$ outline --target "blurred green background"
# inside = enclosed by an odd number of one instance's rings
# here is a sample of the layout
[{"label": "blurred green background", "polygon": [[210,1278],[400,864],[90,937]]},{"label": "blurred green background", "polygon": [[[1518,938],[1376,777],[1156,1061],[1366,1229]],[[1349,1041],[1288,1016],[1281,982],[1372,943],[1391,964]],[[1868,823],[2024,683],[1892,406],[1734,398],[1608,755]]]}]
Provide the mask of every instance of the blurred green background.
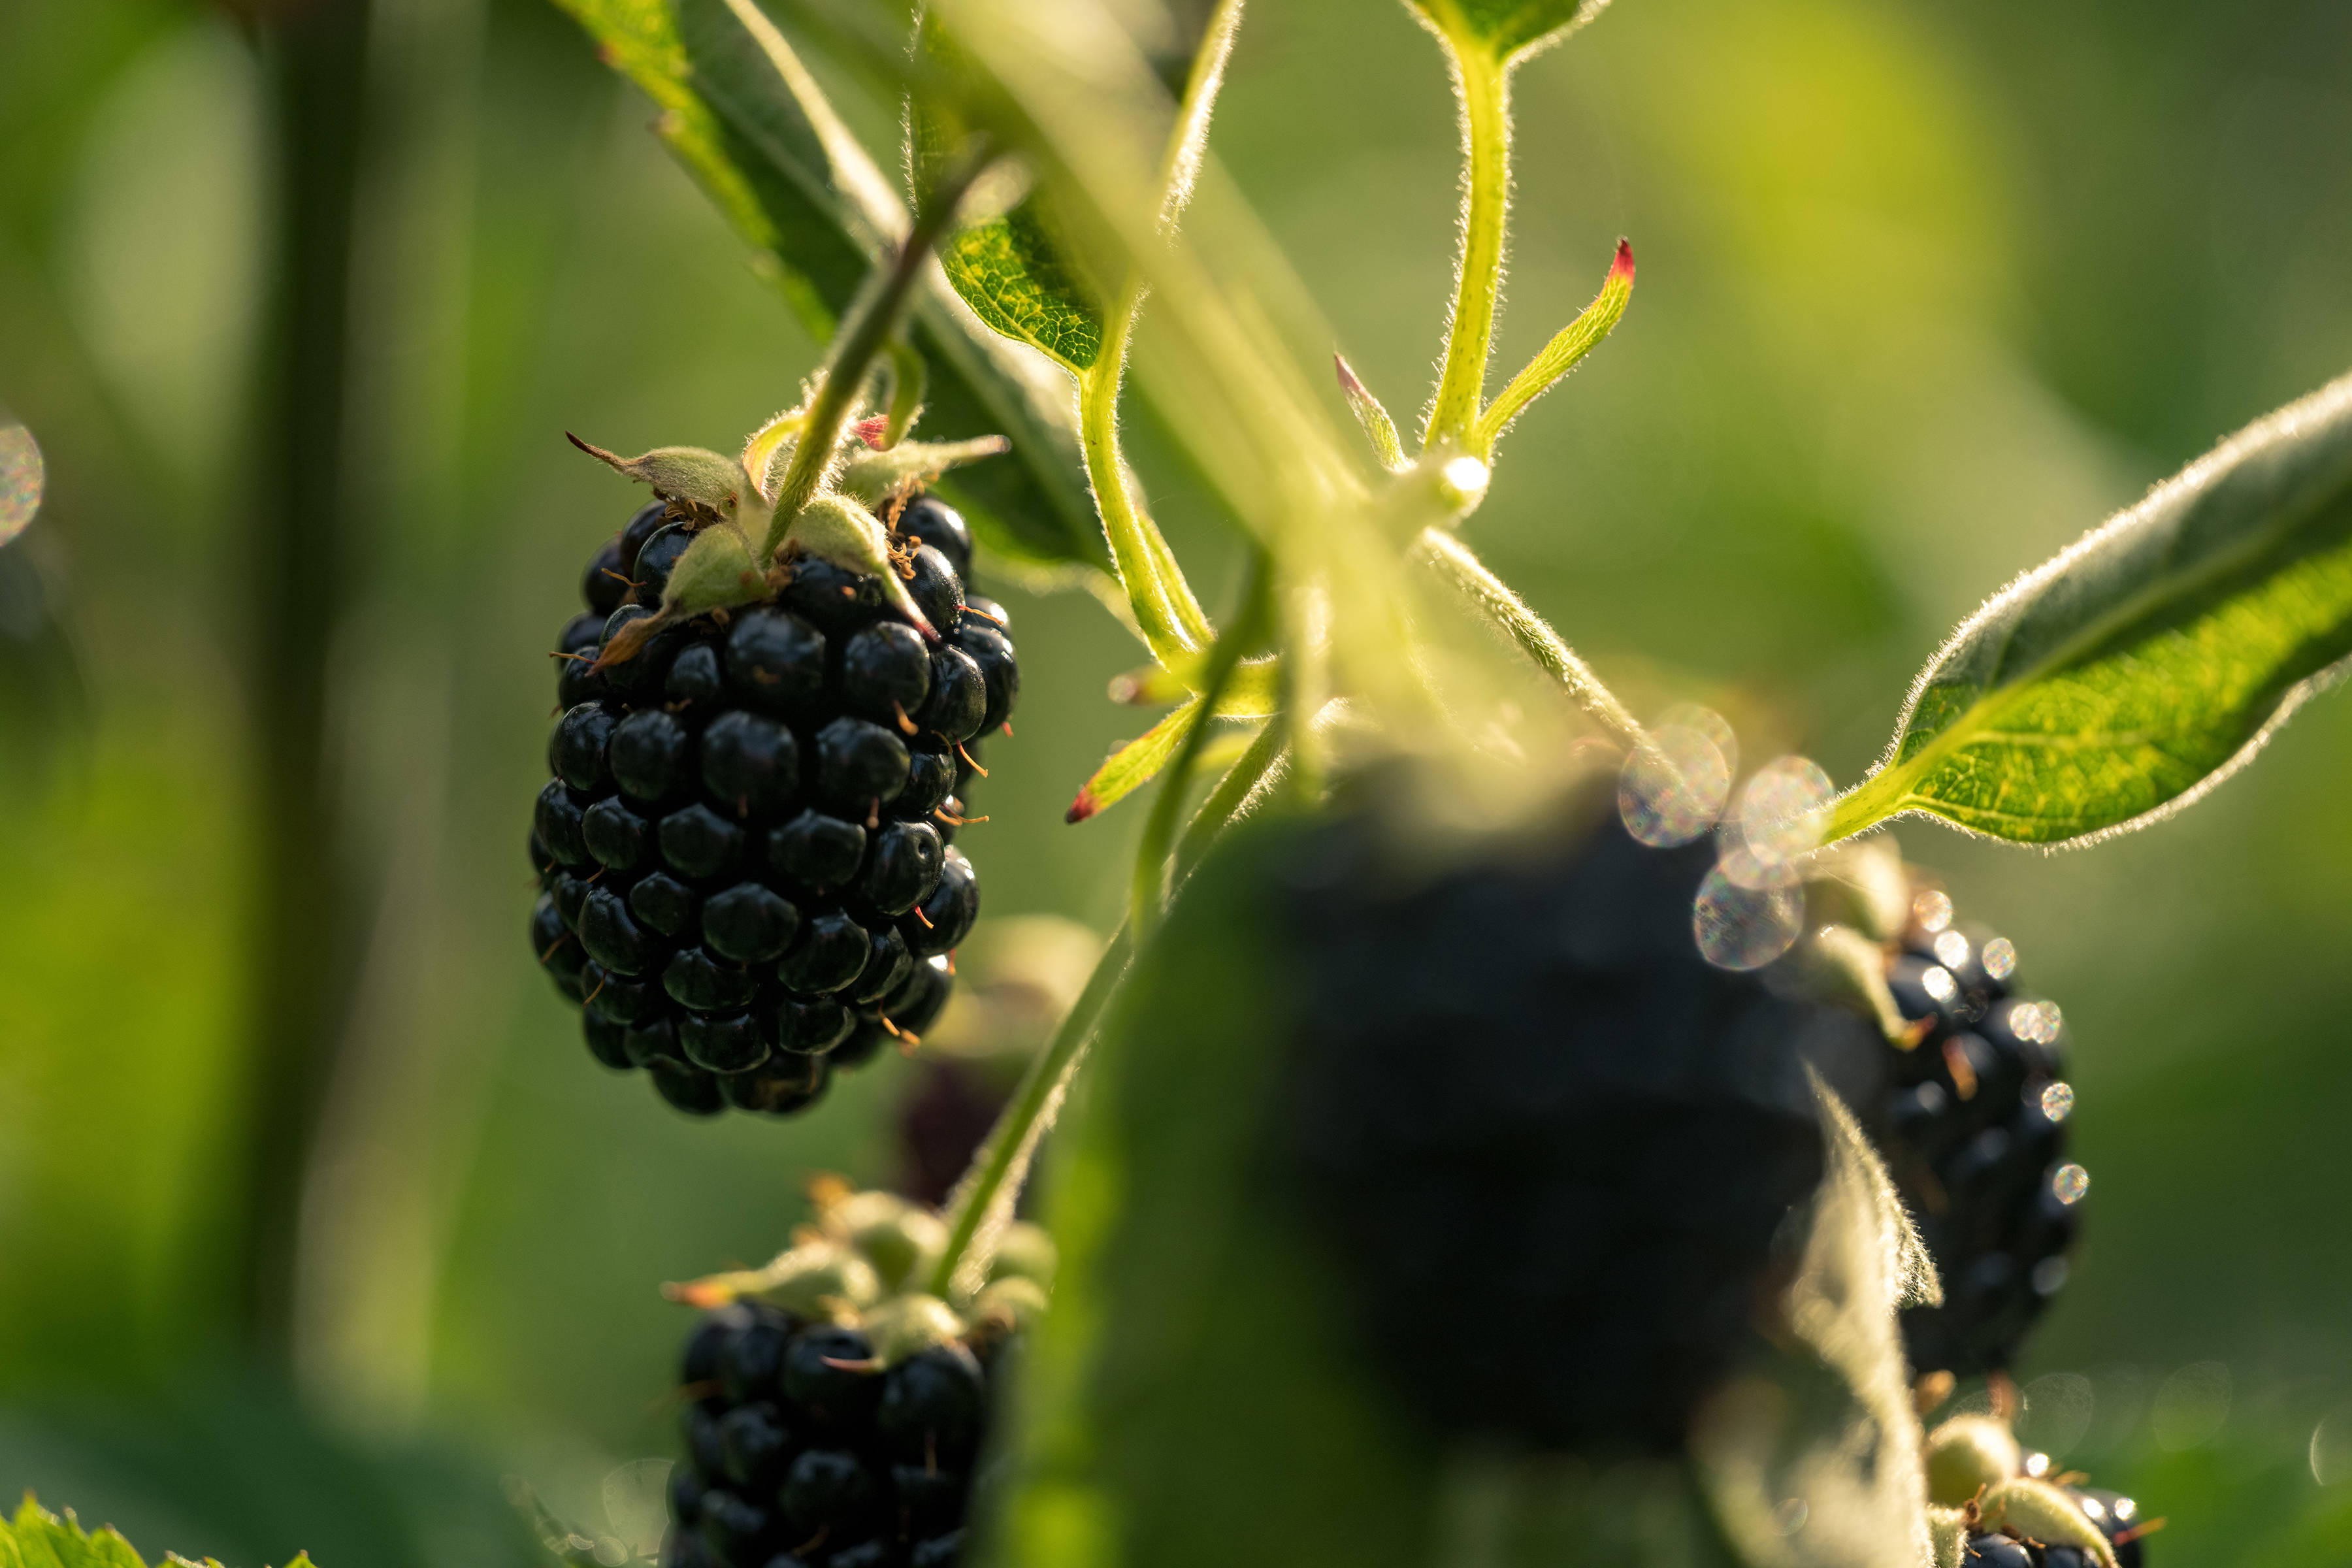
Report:
[{"label": "blurred green background", "polygon": [[[311,847],[343,905],[348,1006],[302,1209],[290,1388],[247,1362],[237,1277],[257,1000],[277,993],[257,872],[266,562],[252,521],[276,503],[246,418],[271,281],[270,25],[169,0],[18,0],[0,9],[0,398],[47,450],[48,504],[0,569],[0,1497],[29,1485],[140,1542],[251,1566],[308,1546],[326,1566],[530,1560],[496,1481],[523,1476],[566,1518],[628,1536],[644,1500],[635,1459],[669,1452],[667,1375],[681,1318],[654,1286],[773,1250],[814,1169],[886,1178],[900,1062],[860,1073],[804,1122],[690,1124],[592,1065],[525,950],[527,807],[541,776],[551,642],[587,556],[636,499],[562,440],[725,445],[793,396],[815,352],[571,26],[539,0],[376,0],[368,35],[345,450],[342,602],[319,655],[336,842]],[[1641,286],[1617,336],[1517,428],[1472,534],[1497,568],[1644,702],[1695,690],[1743,715],[1752,742],[1806,750],[1848,782],[1876,754],[1908,676],[1961,613],[2232,427],[2352,365],[2352,10],[2337,0],[1630,0],[1521,73],[1516,249],[1498,359],[1515,365],[1592,294],[1621,232],[1637,249]],[[2158,1562],[2321,1563],[2352,1559],[2352,700],[2321,700],[2248,773],[2177,823],[2093,851],[2044,858],[1906,827],[1908,853],[1947,872],[1964,910],[2010,933],[2071,1023],[2093,1217],[2071,1288],[2032,1349],[2025,1432],[2172,1520]],[[1449,282],[1455,134],[1437,54],[1393,0],[1259,0],[1244,30],[1213,146],[1286,244],[1356,367],[1400,414],[1424,395]],[[1092,600],[1026,596],[982,574],[1019,628],[1027,690],[971,840],[992,910],[1112,920],[1135,809],[1065,828],[1061,809],[1107,747],[1142,727],[1102,692],[1138,651]],[[1138,454],[1205,590],[1220,580],[1221,542],[1146,438]]]}]

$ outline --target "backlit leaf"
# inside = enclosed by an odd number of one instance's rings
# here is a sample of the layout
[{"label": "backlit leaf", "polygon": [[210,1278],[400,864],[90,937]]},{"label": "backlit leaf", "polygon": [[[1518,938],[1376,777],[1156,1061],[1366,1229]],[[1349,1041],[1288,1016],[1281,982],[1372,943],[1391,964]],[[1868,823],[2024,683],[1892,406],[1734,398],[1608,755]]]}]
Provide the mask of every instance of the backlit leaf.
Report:
[{"label": "backlit leaf", "polygon": [[[0,1568],[146,1568],[145,1561],[119,1532],[107,1526],[94,1531],[85,1531],[69,1510],[62,1519],[45,1511],[27,1493],[13,1521],[0,1516]],[[306,1552],[289,1562],[286,1568],[312,1568]],[[204,1568],[219,1568],[209,1558]],[[186,1559],[173,1558],[173,1562],[184,1563]]]},{"label": "backlit leaf", "polygon": [[1067,248],[1056,242],[1043,195],[1033,194],[1000,218],[961,231],[941,247],[941,262],[958,292],[987,325],[1045,353],[1075,374],[1090,369],[1100,356],[1103,331],[1103,312],[1095,293],[1066,261]]},{"label": "backlit leaf", "polygon": [[[903,205],[874,160],[852,140],[783,37],[751,0],[555,0],[586,29],[604,58],[646,92],[662,110],[655,129],[759,256],[760,264],[808,330],[824,340],[865,279],[874,258],[905,228]],[[979,322],[950,300],[924,295],[911,311],[906,333],[928,366],[928,402],[920,433],[928,439],[954,440],[1002,434],[1013,443],[1008,458],[947,476],[939,488],[970,517],[984,543],[1003,555],[1030,564],[1108,566],[1108,554],[1078,472],[1067,400],[1043,394]]]},{"label": "backlit leaf", "polygon": [[2352,377],[2346,377],[2247,427],[2135,506],[2004,590],[1961,626],[1915,682],[1887,758],[1836,805],[1830,836],[1843,837],[1904,814],[1929,814],[1984,836],[2029,844],[2081,843],[2142,826],[2197,798],[2245,763],[2302,701],[2337,677],[2352,649]]}]

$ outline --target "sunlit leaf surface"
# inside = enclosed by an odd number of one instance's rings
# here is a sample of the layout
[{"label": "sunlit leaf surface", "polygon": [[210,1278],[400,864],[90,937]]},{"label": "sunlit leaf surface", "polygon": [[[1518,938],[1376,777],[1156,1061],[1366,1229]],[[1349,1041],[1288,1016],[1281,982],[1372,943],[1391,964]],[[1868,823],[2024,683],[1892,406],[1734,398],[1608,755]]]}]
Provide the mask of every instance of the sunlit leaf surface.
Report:
[{"label": "sunlit leaf surface", "polygon": [[1921,674],[1899,720],[1889,759],[1839,803],[1830,832],[1841,837],[1906,812],[1929,814],[1988,837],[2036,845],[2083,841],[2142,826],[2196,798],[2245,763],[2296,706],[2336,677],[2352,648],[2352,377],[2344,378],[2256,423],[2055,558],[2005,589],[1962,626]]}]

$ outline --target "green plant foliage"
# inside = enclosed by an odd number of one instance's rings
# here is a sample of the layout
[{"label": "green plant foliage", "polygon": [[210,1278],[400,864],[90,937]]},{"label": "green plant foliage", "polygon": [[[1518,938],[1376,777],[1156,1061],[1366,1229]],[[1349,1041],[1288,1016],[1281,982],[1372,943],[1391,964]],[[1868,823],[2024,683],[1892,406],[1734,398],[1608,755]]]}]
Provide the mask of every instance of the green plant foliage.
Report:
[{"label": "green plant foliage", "polygon": [[1092,369],[1100,355],[1103,337],[1103,313],[1095,293],[1066,261],[1066,249],[1055,242],[1044,196],[1033,194],[1001,217],[960,232],[942,247],[941,261],[958,292],[987,325],[1006,336],[1033,346],[1075,374]]},{"label": "green plant foliage", "polygon": [[[0,1568],[148,1568],[145,1561],[119,1532],[106,1526],[94,1532],[84,1530],[69,1510],[62,1520],[46,1511],[27,1493],[13,1521],[0,1518]],[[298,1555],[285,1568],[311,1568],[307,1552]],[[184,1564],[188,1561],[173,1553],[168,1562]],[[205,1568],[220,1568],[209,1557]]]},{"label": "green plant foliage", "polygon": [[[782,36],[754,9],[759,37],[729,0],[556,0],[596,42],[605,58],[644,89],[662,110],[655,129],[743,237],[756,247],[787,301],[814,336],[826,338],[867,274],[873,257],[904,225],[898,199],[870,159],[856,147]],[[988,546],[1014,560],[1036,565],[1108,565],[1107,554],[1076,471],[1066,416],[1050,399],[1039,398],[945,300],[919,300],[906,331],[928,369],[927,437],[956,440],[1001,434],[1012,441],[1012,458],[946,479],[940,488],[968,513]]]},{"label": "green plant foliage", "polygon": [[1905,814],[1929,814],[1983,836],[2033,845],[2084,842],[2143,826],[2197,798],[2244,763],[2303,700],[2331,681],[2352,649],[2352,376],[2259,420],[2104,526],[2003,591],[1961,626],[1915,682],[1886,760],[1838,804],[1829,833],[1841,837]]},{"label": "green plant foliage", "polygon": [[1600,11],[1608,0],[1409,0],[1415,9],[1449,37],[1475,43],[1498,60],[1518,56],[1550,40]]},{"label": "green plant foliage", "polygon": [[1066,819],[1072,823],[1082,821],[1117,803],[1155,775],[1170,761],[1199,719],[1201,704],[1196,698],[1165,716],[1143,735],[1118,747],[1087,781],[1068,810]]}]

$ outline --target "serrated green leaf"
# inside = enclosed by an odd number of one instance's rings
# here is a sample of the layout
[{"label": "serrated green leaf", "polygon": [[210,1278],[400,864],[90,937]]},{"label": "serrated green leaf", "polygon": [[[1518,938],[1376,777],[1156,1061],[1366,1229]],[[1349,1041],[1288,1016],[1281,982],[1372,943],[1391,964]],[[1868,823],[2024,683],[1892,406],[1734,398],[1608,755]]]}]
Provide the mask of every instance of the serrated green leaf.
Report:
[{"label": "serrated green leaf", "polygon": [[1124,798],[1156,774],[1174,754],[1199,718],[1201,703],[1195,699],[1166,715],[1145,734],[1118,747],[1086,783],[1068,809],[1065,820],[1073,824],[1087,819]]},{"label": "serrated green leaf", "polygon": [[1541,45],[1596,15],[1609,0],[1407,0],[1410,5],[1445,35],[1460,43],[1475,44],[1498,60],[1507,60]]},{"label": "serrated green leaf", "polygon": [[[148,1568],[145,1561],[117,1531],[106,1526],[95,1531],[85,1531],[69,1510],[62,1519],[41,1509],[28,1492],[13,1521],[0,1516],[0,1568]],[[286,1564],[286,1568],[313,1568],[306,1552]],[[168,1562],[185,1564],[187,1560],[173,1554]],[[204,1568],[220,1568],[212,1559],[205,1559]]]},{"label": "serrated green leaf", "polygon": [[1961,626],[1915,683],[1886,759],[1837,805],[1829,833],[1839,838],[1905,814],[1926,813],[1987,837],[2035,845],[2085,842],[2145,825],[2194,800],[2243,764],[2302,701],[2337,677],[2352,649],[2352,377],[2346,377],[2246,428],[2135,506],[2003,591]]},{"label": "serrated green leaf", "polygon": [[[875,256],[905,227],[902,205],[873,159],[852,140],[775,26],[748,0],[554,0],[587,31],[604,58],[649,95],[662,110],[655,130],[758,253],[761,265],[810,332],[824,340],[863,282]],[[1024,382],[1023,370],[998,353],[982,324],[943,299],[919,299],[906,332],[929,371],[924,437],[950,441],[1001,434],[1013,444],[1009,460],[949,477],[940,488],[968,517],[987,547],[1024,564],[1108,567],[1108,557],[1079,474],[1071,416],[1059,401]]]}]

